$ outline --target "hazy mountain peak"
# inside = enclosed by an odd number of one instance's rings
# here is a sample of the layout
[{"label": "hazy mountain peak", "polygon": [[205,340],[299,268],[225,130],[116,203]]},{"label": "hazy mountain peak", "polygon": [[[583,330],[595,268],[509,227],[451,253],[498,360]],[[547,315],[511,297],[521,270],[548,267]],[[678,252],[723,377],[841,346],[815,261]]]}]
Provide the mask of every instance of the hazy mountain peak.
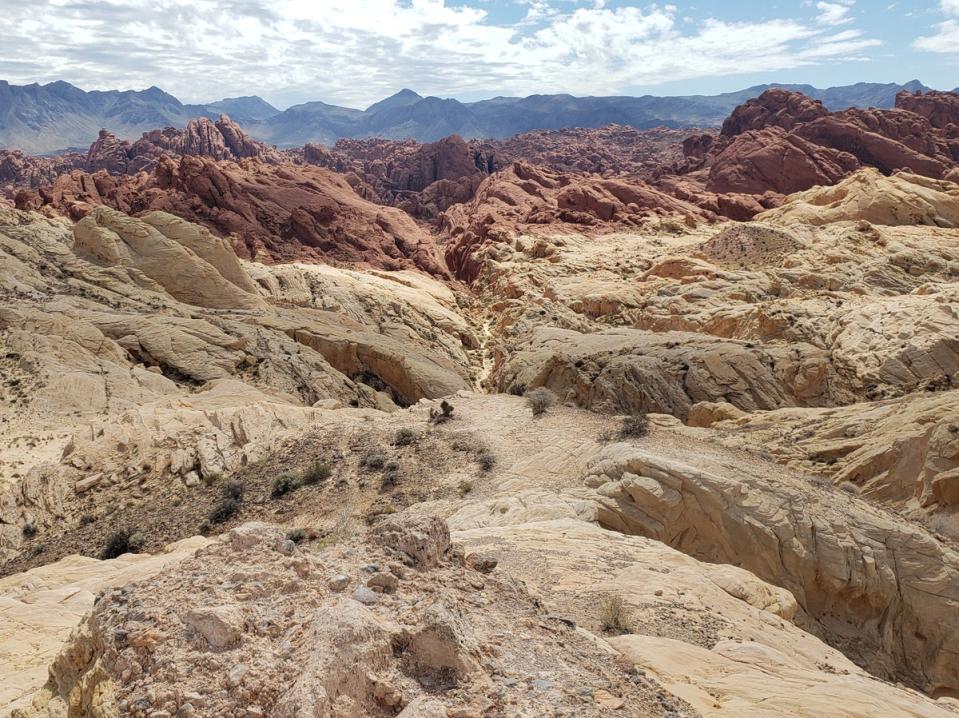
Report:
[{"label": "hazy mountain peak", "polygon": [[381,111],[410,105],[424,99],[421,95],[410,89],[404,88],[398,92],[368,107],[365,112],[373,114]]}]

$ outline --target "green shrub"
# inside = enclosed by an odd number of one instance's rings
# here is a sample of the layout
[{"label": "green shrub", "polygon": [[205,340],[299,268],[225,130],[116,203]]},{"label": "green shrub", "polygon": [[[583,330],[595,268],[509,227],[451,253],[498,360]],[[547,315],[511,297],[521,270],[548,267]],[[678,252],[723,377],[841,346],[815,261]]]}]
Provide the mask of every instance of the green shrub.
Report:
[{"label": "green shrub", "polygon": [[384,470],[381,486],[381,488],[386,489],[394,487],[400,483],[402,476],[400,465],[396,461],[391,461],[386,466]]},{"label": "green shrub", "polygon": [[274,499],[279,498],[295,490],[299,487],[299,479],[290,475],[283,475],[274,479],[272,486],[271,495]]},{"label": "green shrub", "polygon": [[632,632],[632,613],[622,597],[618,594],[609,593],[605,595],[600,603],[600,623],[604,631],[618,635]]},{"label": "green shrub", "polygon": [[372,470],[378,470],[383,468],[387,461],[387,456],[380,448],[374,448],[366,451],[361,455],[360,462],[360,466]]},{"label": "green shrub", "polygon": [[239,511],[241,504],[241,500],[231,497],[226,497],[216,504],[209,515],[209,521],[213,524],[223,523],[227,521],[235,515]]},{"label": "green shrub", "polygon": [[146,545],[146,538],[141,531],[136,531],[129,536],[127,550],[132,553],[140,553]]},{"label": "green shrub", "polygon": [[307,532],[301,528],[297,528],[293,529],[286,534],[286,538],[291,541],[298,544],[303,541],[307,538]]},{"label": "green shrub", "polygon": [[24,538],[29,539],[33,538],[38,533],[38,529],[35,523],[31,522],[23,524],[22,530],[22,534]]},{"label": "green shrub", "polygon": [[394,437],[393,445],[398,447],[401,446],[408,446],[414,444],[419,438],[417,433],[411,429],[407,428],[404,428],[397,431]]},{"label": "green shrub", "polygon": [[543,414],[556,403],[556,397],[554,393],[544,387],[539,387],[527,393],[526,396],[527,402],[534,416],[538,416]]},{"label": "green shrub", "polygon": [[647,436],[649,432],[649,423],[645,413],[638,413],[626,417],[623,421],[618,433],[619,439],[641,438]]},{"label": "green shrub", "polygon": [[[122,529],[111,533],[108,537],[105,545],[100,555],[101,560],[112,559],[126,553],[135,552],[136,549],[131,545],[131,538],[135,536],[129,529]],[[142,534],[137,533],[139,536],[140,547],[142,548]]]},{"label": "green shrub", "polygon": [[484,449],[477,455],[477,461],[483,472],[489,472],[494,468],[496,461],[495,457],[488,449]]},{"label": "green shrub", "polygon": [[316,462],[305,470],[301,478],[301,485],[312,485],[320,483],[329,479],[332,474],[332,469],[330,465],[324,462]]},{"label": "green shrub", "polygon": [[242,482],[233,480],[223,486],[222,493],[223,498],[234,499],[239,502],[242,501],[245,491],[245,487]]}]

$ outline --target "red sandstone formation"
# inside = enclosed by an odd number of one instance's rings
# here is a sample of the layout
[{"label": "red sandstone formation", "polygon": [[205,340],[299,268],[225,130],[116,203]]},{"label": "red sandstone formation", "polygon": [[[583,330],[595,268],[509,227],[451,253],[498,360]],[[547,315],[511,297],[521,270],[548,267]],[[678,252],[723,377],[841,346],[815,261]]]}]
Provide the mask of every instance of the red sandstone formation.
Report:
[{"label": "red sandstone formation", "polygon": [[586,232],[591,228],[636,227],[655,217],[677,216],[690,223],[714,217],[694,206],[663,193],[638,180],[627,182],[619,180],[557,172],[523,162],[516,162],[508,168],[492,175],[483,182],[472,201],[451,207],[441,218],[441,227],[450,239],[446,253],[447,265],[459,277],[469,282],[476,278],[479,266],[473,255],[485,245],[507,240],[518,233],[547,231],[554,234],[561,231]]},{"label": "red sandstone formation", "polygon": [[[440,276],[447,274],[429,235],[402,211],[373,204],[358,196],[343,177],[320,167],[288,164],[272,165],[251,159],[235,163],[187,155],[179,159],[161,155],[152,174],[143,172],[135,176],[113,176],[104,169],[92,174],[78,171],[59,177],[52,187],[40,190],[45,209],[78,219],[99,203],[133,214],[158,209],[204,225],[220,235],[232,236],[238,255],[263,261],[313,260],[332,263],[363,264],[386,269],[419,269]],[[24,204],[33,198],[22,197]]]},{"label": "red sandstone formation", "polygon": [[875,167],[886,174],[900,169],[935,178],[945,178],[959,159],[959,135],[952,120],[956,117],[959,97],[951,93],[901,94],[893,110],[858,109],[830,112],[819,102],[786,90],[772,89],[736,109],[724,124],[718,140],[714,142],[701,138],[692,138],[683,145],[687,156],[685,172],[709,171],[701,178],[705,192],[758,194],[766,192],[790,193],[818,185],[833,184],[863,166]]},{"label": "red sandstone formation", "polygon": [[42,185],[52,183],[59,175],[84,166],[85,157],[77,152],[53,157],[37,157],[28,155],[19,150],[0,150],[0,184],[4,189],[4,194],[11,198],[20,189],[28,188],[35,189]]}]

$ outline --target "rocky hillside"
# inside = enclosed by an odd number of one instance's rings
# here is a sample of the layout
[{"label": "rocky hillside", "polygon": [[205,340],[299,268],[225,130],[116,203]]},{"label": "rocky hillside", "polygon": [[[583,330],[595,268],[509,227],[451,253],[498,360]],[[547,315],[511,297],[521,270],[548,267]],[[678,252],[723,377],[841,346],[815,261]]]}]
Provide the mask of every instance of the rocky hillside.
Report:
[{"label": "rocky hillside", "polygon": [[[32,190],[26,173],[0,219],[0,717],[439,717],[534,716],[945,718],[959,714],[959,190],[952,178],[953,94],[902,95],[897,110],[833,112],[809,98],[772,91],[736,109],[720,133],[688,138],[621,127],[527,134],[502,142],[361,140],[281,152],[254,142],[226,118],[125,143],[104,134],[86,156],[31,166],[51,177]],[[798,149],[782,172],[759,172],[762,146],[776,138]],[[837,173],[786,194],[805,162]],[[729,150],[745,138],[758,138],[755,161]],[[751,178],[749,186],[713,186],[715,176]]]}]

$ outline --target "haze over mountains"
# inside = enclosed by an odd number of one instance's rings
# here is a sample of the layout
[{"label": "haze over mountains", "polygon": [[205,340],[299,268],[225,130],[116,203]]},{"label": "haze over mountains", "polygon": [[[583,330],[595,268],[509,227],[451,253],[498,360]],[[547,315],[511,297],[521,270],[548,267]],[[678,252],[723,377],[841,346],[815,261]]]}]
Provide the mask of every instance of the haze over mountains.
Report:
[{"label": "haze over mountains", "polygon": [[281,111],[257,96],[230,98],[204,104],[185,104],[156,86],[142,91],[84,91],[64,81],[18,86],[0,80],[0,147],[21,149],[29,153],[50,153],[72,147],[85,148],[95,139],[100,128],[106,128],[123,138],[135,139],[146,131],[165,126],[183,127],[190,118],[229,115],[257,139],[287,148],[311,142],[330,144],[341,138],[383,137],[431,142],[454,133],[469,138],[502,138],[536,129],[557,129],[567,127],[598,127],[614,123],[642,128],[718,126],[734,107],[772,87],[785,87],[822,101],[832,111],[853,107],[893,108],[897,92],[928,90],[918,79],[904,84],[865,83],[822,89],[806,85],[761,85],[725,94],[663,97],[653,96],[574,97],[570,95],[533,95],[525,98],[501,97],[470,103],[434,97],[423,97],[407,88],[363,110],[342,107],[317,101],[296,105]]}]

